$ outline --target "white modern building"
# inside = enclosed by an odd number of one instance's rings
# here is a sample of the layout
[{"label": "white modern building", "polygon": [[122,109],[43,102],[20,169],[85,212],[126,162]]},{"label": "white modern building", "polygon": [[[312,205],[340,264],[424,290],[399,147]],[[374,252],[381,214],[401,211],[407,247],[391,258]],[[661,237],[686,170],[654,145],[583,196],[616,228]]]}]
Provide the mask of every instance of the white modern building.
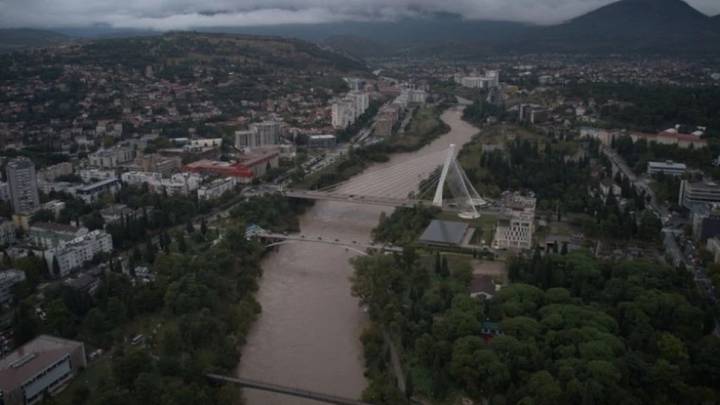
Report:
[{"label": "white modern building", "polygon": [[46,255],[48,267],[53,273],[55,270],[55,261],[59,272],[58,276],[63,277],[70,273],[71,271],[80,267],[100,253],[111,253],[113,250],[113,244],[111,235],[105,231],[99,230],[95,230],[77,238],[57,248],[49,250]]},{"label": "white modern building", "polygon": [[109,149],[102,149],[95,152],[88,156],[91,165],[98,168],[116,168],[121,165],[129,162],[133,160],[135,156],[134,150],[130,148],[117,146]]},{"label": "white modern building", "polygon": [[506,193],[502,200],[503,212],[498,218],[495,235],[493,243],[493,247],[497,249],[528,249],[532,248],[532,240],[534,232],[534,226],[536,199],[533,197],[527,197],[523,196],[518,193]]},{"label": "white modern building", "polygon": [[156,193],[165,193],[169,195],[189,195],[198,189],[202,180],[200,175],[193,173],[176,173],[167,178],[163,177],[160,173],[135,171],[131,171],[122,174],[121,178],[124,183],[129,185],[138,186],[145,184],[149,185],[150,190]]},{"label": "white modern building", "polygon": [[479,75],[467,76],[457,79],[462,86],[468,88],[489,89],[499,87],[500,83],[500,72],[496,70],[487,70],[484,75]]},{"label": "white modern building", "polygon": [[332,124],[335,129],[343,129],[353,124],[357,118],[361,116],[369,107],[369,94],[361,91],[351,91],[342,98],[332,103]]},{"label": "white modern building", "polygon": [[211,200],[219,198],[227,192],[231,191],[235,188],[238,183],[236,177],[228,177],[214,180],[206,185],[201,186],[198,190],[198,198],[202,200]]}]

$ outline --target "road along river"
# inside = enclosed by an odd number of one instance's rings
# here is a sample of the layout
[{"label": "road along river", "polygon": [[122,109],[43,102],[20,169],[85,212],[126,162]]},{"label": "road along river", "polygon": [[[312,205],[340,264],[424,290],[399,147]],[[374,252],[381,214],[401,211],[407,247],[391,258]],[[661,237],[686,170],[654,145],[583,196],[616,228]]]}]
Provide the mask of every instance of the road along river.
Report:
[{"label": "road along river", "polygon": [[[349,278],[353,271],[348,259],[357,254],[338,246],[300,242],[281,246],[277,252],[269,254],[262,264],[264,271],[257,298],[262,306],[262,313],[249,335],[238,370],[238,375],[246,378],[351,398],[359,399],[366,385],[362,347],[359,337],[368,319],[351,293]],[[424,176],[418,175],[420,171],[430,173],[440,162],[436,158],[451,144],[456,144],[458,149],[480,130],[463,121],[461,106],[446,110],[442,117],[452,130],[420,150],[412,153],[393,155],[389,162],[372,166],[366,172],[351,179],[339,191],[350,192],[388,186],[382,182],[392,177],[393,195],[404,196],[415,189]],[[391,209],[336,202],[318,202],[300,218],[302,234],[370,243],[372,230],[377,224],[380,213]],[[245,396],[249,405],[314,405],[319,403],[314,401],[245,389]],[[408,161],[417,162],[420,156],[434,157],[418,164],[427,166],[419,170],[408,170],[405,175],[389,169]],[[397,186],[397,177],[402,175],[401,186]]]}]

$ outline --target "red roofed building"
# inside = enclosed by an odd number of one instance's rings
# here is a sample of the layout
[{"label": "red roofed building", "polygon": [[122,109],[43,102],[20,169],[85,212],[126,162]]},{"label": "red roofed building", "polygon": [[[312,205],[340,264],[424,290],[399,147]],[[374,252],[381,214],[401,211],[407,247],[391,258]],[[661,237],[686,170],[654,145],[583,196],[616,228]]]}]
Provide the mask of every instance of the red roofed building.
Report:
[{"label": "red roofed building", "polygon": [[183,167],[183,171],[196,173],[204,175],[215,175],[223,177],[234,177],[243,183],[250,183],[255,178],[261,177],[266,174],[269,169],[278,167],[279,163],[279,152],[276,150],[258,150],[245,154],[237,162],[227,162],[208,160],[204,159],[187,164]]},{"label": "red roofed building", "polygon": [[629,134],[635,143],[640,139],[645,139],[648,143],[652,142],[667,145],[676,145],[681,148],[688,148],[692,145],[693,148],[698,149],[707,148],[707,141],[699,137],[701,135],[680,133],[674,129],[670,129],[657,133],[659,134],[635,133]]}]

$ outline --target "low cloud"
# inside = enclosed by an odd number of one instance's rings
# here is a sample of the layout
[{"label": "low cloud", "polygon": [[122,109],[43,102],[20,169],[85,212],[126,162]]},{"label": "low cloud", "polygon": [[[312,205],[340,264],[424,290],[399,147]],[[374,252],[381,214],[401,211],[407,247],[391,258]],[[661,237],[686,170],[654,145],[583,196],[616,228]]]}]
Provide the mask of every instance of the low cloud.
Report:
[{"label": "low cloud", "polygon": [[[254,26],[284,24],[307,24],[346,21],[391,20],[401,17],[438,12],[458,13],[468,19],[510,20],[545,24],[563,21],[609,3],[614,0],[203,0],[0,0],[0,27],[77,27],[104,24],[117,28],[132,28],[162,30],[184,29],[217,26]],[[720,13],[720,0],[690,0],[689,3],[707,14],[714,15]]]}]

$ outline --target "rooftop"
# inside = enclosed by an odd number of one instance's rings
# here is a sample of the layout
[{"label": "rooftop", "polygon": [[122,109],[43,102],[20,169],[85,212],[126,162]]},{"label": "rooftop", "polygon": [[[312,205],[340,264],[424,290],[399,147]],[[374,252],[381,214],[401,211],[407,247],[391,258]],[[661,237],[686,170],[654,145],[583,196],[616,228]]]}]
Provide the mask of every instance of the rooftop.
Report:
[{"label": "rooftop", "polygon": [[420,237],[419,241],[422,243],[437,244],[452,244],[457,245],[461,244],[469,226],[465,223],[449,221],[433,220]]},{"label": "rooftop", "polygon": [[46,335],[40,335],[34,339],[9,354],[0,360],[0,390],[6,392],[11,391],[46,368],[60,360],[74,350],[83,345],[83,343],[59,338]]}]

